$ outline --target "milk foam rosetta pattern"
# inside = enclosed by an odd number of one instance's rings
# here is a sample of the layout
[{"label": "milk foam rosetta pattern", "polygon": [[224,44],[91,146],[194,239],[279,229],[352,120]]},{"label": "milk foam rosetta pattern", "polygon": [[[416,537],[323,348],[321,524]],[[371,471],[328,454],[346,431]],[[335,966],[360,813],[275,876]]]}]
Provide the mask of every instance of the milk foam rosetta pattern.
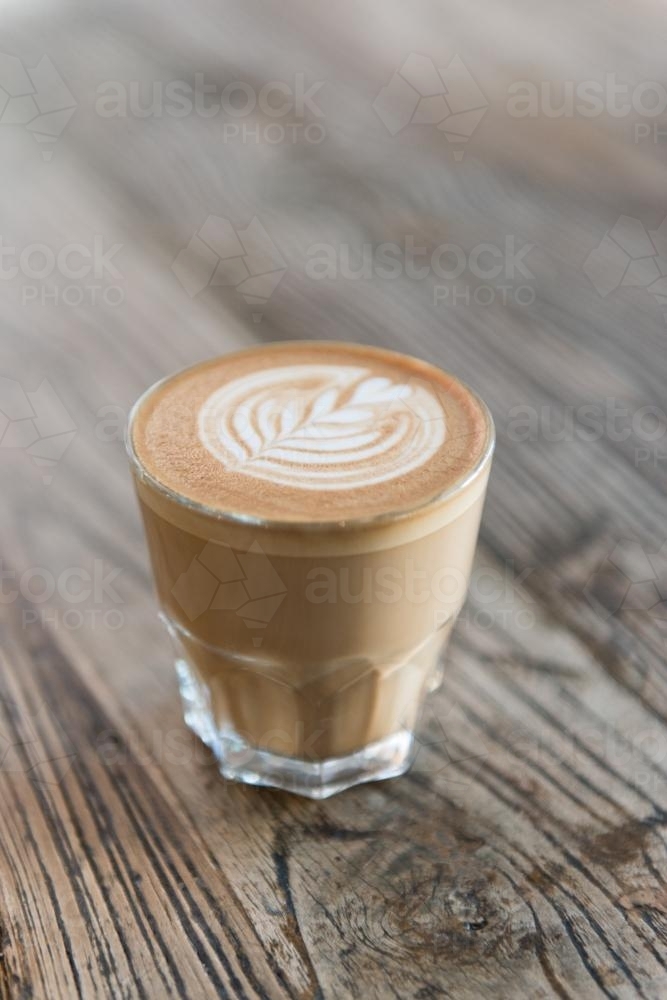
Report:
[{"label": "milk foam rosetta pattern", "polygon": [[267,369],[237,378],[214,392],[202,405],[198,419],[198,437],[207,450],[226,467],[273,483],[310,490],[357,489],[388,481],[412,471],[427,463],[444,443],[446,431],[444,412],[436,396],[418,382],[396,382],[362,367],[325,364],[301,364]]}]

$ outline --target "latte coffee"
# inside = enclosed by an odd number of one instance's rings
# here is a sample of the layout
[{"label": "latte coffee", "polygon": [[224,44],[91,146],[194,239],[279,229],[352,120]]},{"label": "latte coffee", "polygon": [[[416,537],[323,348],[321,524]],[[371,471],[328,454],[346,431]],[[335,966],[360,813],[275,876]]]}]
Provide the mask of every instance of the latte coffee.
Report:
[{"label": "latte coffee", "polygon": [[409,766],[416,722],[426,694],[437,685],[440,656],[466,594],[493,449],[493,428],[486,406],[455,377],[411,357],[371,347],[337,343],[297,342],[261,346],[199,364],[156,384],[137,402],[130,419],[128,446],[164,620],[175,643],[186,721],[215,753],[224,776],[256,784],[269,784],[320,799],[358,782],[397,775]]}]

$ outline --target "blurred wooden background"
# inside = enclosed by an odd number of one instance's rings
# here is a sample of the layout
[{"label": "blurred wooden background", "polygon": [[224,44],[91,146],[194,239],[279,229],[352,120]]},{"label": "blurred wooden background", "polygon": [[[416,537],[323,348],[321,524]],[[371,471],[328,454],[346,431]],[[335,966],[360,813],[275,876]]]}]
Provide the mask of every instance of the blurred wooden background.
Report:
[{"label": "blurred wooden background", "polygon": [[[1,668],[0,673],[0,995],[7,997],[457,997],[664,997],[666,992],[667,648],[665,357],[667,243],[660,228],[666,213],[665,19],[659,5],[380,3],[175,3],[5,4],[0,47],[0,267]],[[147,561],[121,440],[126,411],[145,386],[176,368],[257,339],[314,337],[377,342],[436,361],[472,383],[493,409],[499,439],[473,590],[451,648],[443,685],[423,723],[416,765],[406,778],[354,790],[321,804],[226,784],[182,723],[168,647],[156,620]],[[335,259],[410,239],[429,250],[453,243],[466,255],[462,273],[449,281],[437,275],[312,278],[316,245],[330,246]],[[256,216],[271,241],[244,255],[249,274],[285,270],[269,297],[208,281],[220,255],[193,239],[212,214],[242,232]],[[404,114],[411,92],[393,77],[416,53],[428,124],[384,122],[372,105],[390,81]],[[195,86],[197,73],[219,98],[230,84],[231,111],[177,116],[151,104],[176,80]],[[321,82],[302,114],[232,113],[272,80],[282,84],[272,101],[295,94]],[[535,116],[516,117],[507,103],[523,81],[538,95]],[[471,261],[482,243],[501,251],[501,274],[488,279]],[[484,113],[465,142],[456,133],[470,105]],[[128,114],[111,115],[101,96],[128,97]],[[451,83],[442,107],[428,63]],[[528,268],[509,275],[508,239]],[[596,113],[581,91],[592,84],[603,99]],[[187,247],[185,285],[172,265]],[[97,240],[99,275],[89,268]]]}]

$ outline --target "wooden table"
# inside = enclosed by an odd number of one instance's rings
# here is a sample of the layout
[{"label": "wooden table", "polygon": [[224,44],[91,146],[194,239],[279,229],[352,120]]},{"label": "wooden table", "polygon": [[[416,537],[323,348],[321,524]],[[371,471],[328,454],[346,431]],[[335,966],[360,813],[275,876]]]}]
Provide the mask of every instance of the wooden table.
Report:
[{"label": "wooden table", "polygon": [[[0,602],[0,996],[16,998],[124,997],[527,998],[664,997],[667,993],[667,734],[665,304],[649,286],[667,260],[664,139],[651,130],[666,117],[614,113],[512,116],[506,103],[512,83],[619,80],[664,82],[664,20],[648,2],[633,7],[430,5],[316,8],[227,3],[224,11],[143,0],[137,6],[4,11],[2,48],[32,70],[46,53],[75,98],[75,112],[56,142],[38,142],[28,127],[0,122],[3,247],[13,247],[2,280]],[[347,338],[405,349],[452,369],[479,390],[495,414],[498,444],[471,596],[449,650],[443,683],[422,723],[414,769],[404,778],[358,788],[322,803],[226,783],[183,725],[167,641],[159,627],[142,533],[124,456],[122,427],[132,401],[156,378],[186,364],[262,338]],[[325,82],[299,125],[325,123],[325,141],[273,141],[262,113],[242,119],[260,136],[233,137],[233,115],[103,115],[98,102],[103,84],[194,79],[199,72],[219,90],[236,80],[258,91],[267,80]],[[466,143],[449,141],[435,125],[408,124],[392,136],[371,105],[411,51],[448,65],[457,53],[482,92],[487,111]],[[233,286],[185,290],[171,264],[211,214],[228,219],[239,232],[257,215],[285,262],[286,272],[266,304],[248,303]],[[459,277],[397,275],[313,279],[315,244],[330,244],[338,264],[365,244],[398,243],[403,262],[408,239],[429,250],[455,243],[465,258]],[[113,265],[83,274],[97,237]],[[49,254],[82,244],[49,273]],[[56,90],[49,67],[34,79]],[[480,243],[496,248],[473,264]],[[18,73],[13,96],[27,93]],[[458,250],[440,262],[453,270]]]}]

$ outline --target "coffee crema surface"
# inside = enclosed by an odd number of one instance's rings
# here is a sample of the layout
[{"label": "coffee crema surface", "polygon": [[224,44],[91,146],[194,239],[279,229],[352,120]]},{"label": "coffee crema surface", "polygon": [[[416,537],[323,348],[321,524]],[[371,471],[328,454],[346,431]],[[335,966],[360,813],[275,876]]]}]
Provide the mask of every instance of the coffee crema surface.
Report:
[{"label": "coffee crema surface", "polygon": [[192,501],[221,512],[273,520],[311,522],[334,521],[404,513],[439,497],[463,480],[478,466],[488,446],[488,424],[482,405],[466,387],[442,370],[410,357],[377,348],[336,343],[292,342],[260,346],[202,363],[162,382],[143,400],[133,422],[132,445],[142,465],[158,483]]}]

